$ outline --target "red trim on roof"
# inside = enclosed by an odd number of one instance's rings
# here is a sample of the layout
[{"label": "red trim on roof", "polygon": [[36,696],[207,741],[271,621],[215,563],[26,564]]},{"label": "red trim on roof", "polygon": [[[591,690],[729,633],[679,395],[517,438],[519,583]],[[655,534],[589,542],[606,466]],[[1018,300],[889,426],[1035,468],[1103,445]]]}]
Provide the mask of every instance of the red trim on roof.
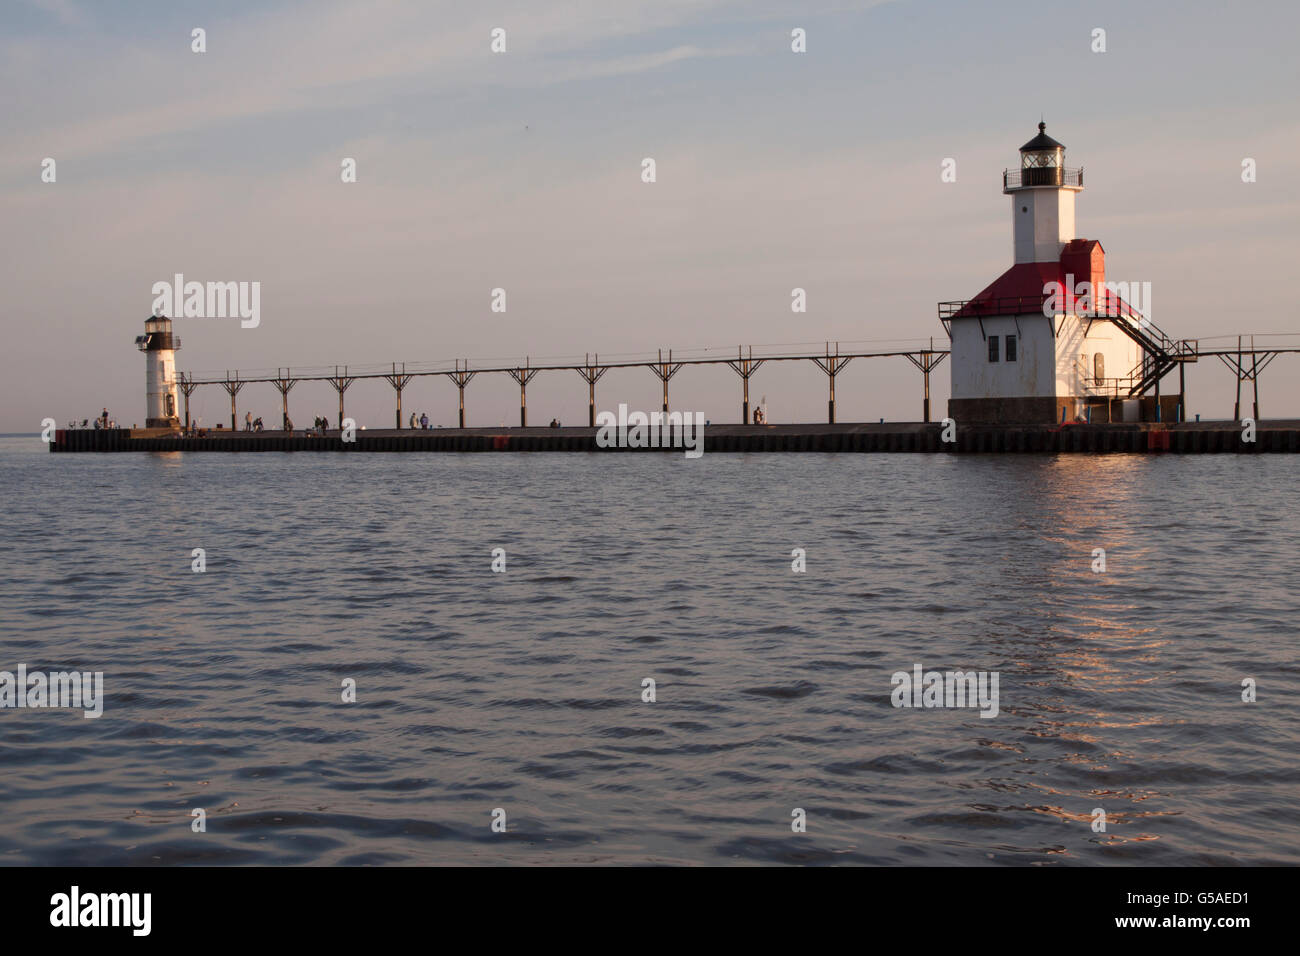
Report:
[{"label": "red trim on roof", "polygon": [[1105,276],[1104,249],[1098,240],[1074,239],[1066,243],[1059,260],[1054,262],[1017,263],[1010,268],[968,302],[952,318],[963,318],[999,315],[1039,313],[1049,293],[1043,290],[1052,283],[1064,292],[1062,307],[1057,311],[1073,311],[1077,303],[1074,289],[1066,287],[1067,276],[1073,276],[1073,283],[1090,282],[1101,300],[1088,308],[1106,312],[1117,310],[1133,312],[1118,296],[1103,295]]}]

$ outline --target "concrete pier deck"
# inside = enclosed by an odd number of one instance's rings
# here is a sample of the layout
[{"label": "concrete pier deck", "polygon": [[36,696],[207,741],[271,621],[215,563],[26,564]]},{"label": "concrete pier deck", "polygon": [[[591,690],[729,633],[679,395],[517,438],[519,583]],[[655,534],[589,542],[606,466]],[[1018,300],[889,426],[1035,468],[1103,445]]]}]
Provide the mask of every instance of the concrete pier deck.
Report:
[{"label": "concrete pier deck", "polygon": [[[1268,420],[1258,423],[1255,442],[1243,441],[1243,426],[1231,421],[1218,422],[1034,425],[958,424],[954,442],[943,442],[941,423],[743,425],[723,424],[705,426],[704,453],[795,452],[1026,453],[1295,453],[1300,451],[1300,420]],[[355,442],[344,442],[337,430],[324,436],[278,431],[249,432],[210,430],[202,437],[187,437],[162,429],[57,430],[51,452],[526,452],[555,451],[616,453],[630,451],[683,453],[682,448],[597,448],[595,427],[492,427],[484,428],[410,430],[406,429],[357,430]]]}]

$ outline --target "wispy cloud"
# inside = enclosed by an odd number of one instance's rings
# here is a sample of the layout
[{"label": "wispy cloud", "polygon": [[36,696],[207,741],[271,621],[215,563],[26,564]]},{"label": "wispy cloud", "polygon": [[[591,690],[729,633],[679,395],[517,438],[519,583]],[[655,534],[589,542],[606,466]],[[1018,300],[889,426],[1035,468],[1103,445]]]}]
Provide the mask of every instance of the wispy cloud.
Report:
[{"label": "wispy cloud", "polygon": [[[551,4],[514,1],[493,9],[392,0],[358,7],[353,3],[312,3],[202,24],[207,31],[207,52],[200,57],[190,52],[189,26],[169,16],[146,20],[132,37],[12,38],[5,42],[5,80],[16,88],[31,87],[33,66],[58,62],[61,68],[42,77],[41,97],[50,101],[49,120],[28,128],[15,128],[0,174],[30,167],[31,157],[57,151],[83,158],[123,149],[148,138],[176,135],[257,117],[363,106],[416,90],[434,97],[483,83],[542,88],[548,85],[657,70],[690,60],[739,55],[753,48],[735,42],[717,47],[683,43],[610,53],[635,41],[654,41],[657,35],[743,15],[748,19],[776,16],[776,3],[743,4],[735,0],[622,0],[615,7],[593,0]],[[507,30],[509,53],[499,57],[489,51],[490,30],[499,26]],[[61,0],[39,0],[74,21],[83,14]],[[870,7],[882,0],[863,0],[855,6]],[[87,100],[87,85],[97,91]]]}]

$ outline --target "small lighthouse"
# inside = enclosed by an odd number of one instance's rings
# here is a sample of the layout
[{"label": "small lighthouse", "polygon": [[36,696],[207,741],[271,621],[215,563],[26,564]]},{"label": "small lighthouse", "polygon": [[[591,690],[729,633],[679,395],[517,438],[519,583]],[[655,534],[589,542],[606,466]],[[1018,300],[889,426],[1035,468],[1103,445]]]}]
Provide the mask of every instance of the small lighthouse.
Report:
[{"label": "small lighthouse", "polygon": [[1039,122],[1037,135],[1021,147],[1019,167],[1003,171],[1002,191],[1012,203],[1013,265],[971,300],[939,303],[939,316],[951,338],[951,395],[948,414],[959,422],[1056,422],[1085,418],[1102,422],[1137,419],[1142,413],[1141,395],[1160,380],[1180,359],[1176,345],[1119,296],[1128,293],[1128,283],[1106,283],[1104,250],[1100,242],[1075,235],[1075,198],[1083,189],[1083,169],[1065,166],[1065,146],[1047,134],[1045,122]]},{"label": "small lighthouse", "polygon": [[145,321],[145,334],[136,337],[135,342],[138,349],[144,353],[146,362],[146,428],[179,427],[177,388],[176,384],[174,354],[181,346],[180,338],[173,335],[171,319],[164,316],[152,315]]}]

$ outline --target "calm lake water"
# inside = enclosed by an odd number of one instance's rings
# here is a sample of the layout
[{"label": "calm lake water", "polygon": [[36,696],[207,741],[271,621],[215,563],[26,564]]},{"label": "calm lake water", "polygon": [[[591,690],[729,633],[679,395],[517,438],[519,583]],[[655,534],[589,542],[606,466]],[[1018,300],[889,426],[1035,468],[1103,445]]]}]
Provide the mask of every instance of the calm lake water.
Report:
[{"label": "calm lake water", "polygon": [[[362,454],[50,455],[37,438],[0,438],[0,669],[103,671],[104,716],[91,720],[72,710],[0,709],[0,864],[308,864],[835,863],[992,865],[1300,863],[1300,719],[1296,641],[1300,570],[1294,457],[815,455]],[[923,669],[997,671],[1001,711],[893,708],[891,674]],[[806,573],[791,571],[791,549],[806,549]],[[1258,702],[1241,701],[1244,678],[1258,682]],[[791,832],[793,809],[806,811],[807,833]],[[192,809],[206,810],[207,832],[192,832]],[[192,572],[192,548],[206,550],[206,571]],[[493,808],[506,811],[507,832],[492,832]],[[1093,548],[1105,548],[1107,571],[1093,573]],[[656,702],[641,701],[643,678],[656,681]],[[506,572],[490,570],[496,547],[506,549]],[[1096,807],[1107,813],[1106,833],[1091,828]],[[356,680],[356,703],[340,700],[347,679]]]}]

